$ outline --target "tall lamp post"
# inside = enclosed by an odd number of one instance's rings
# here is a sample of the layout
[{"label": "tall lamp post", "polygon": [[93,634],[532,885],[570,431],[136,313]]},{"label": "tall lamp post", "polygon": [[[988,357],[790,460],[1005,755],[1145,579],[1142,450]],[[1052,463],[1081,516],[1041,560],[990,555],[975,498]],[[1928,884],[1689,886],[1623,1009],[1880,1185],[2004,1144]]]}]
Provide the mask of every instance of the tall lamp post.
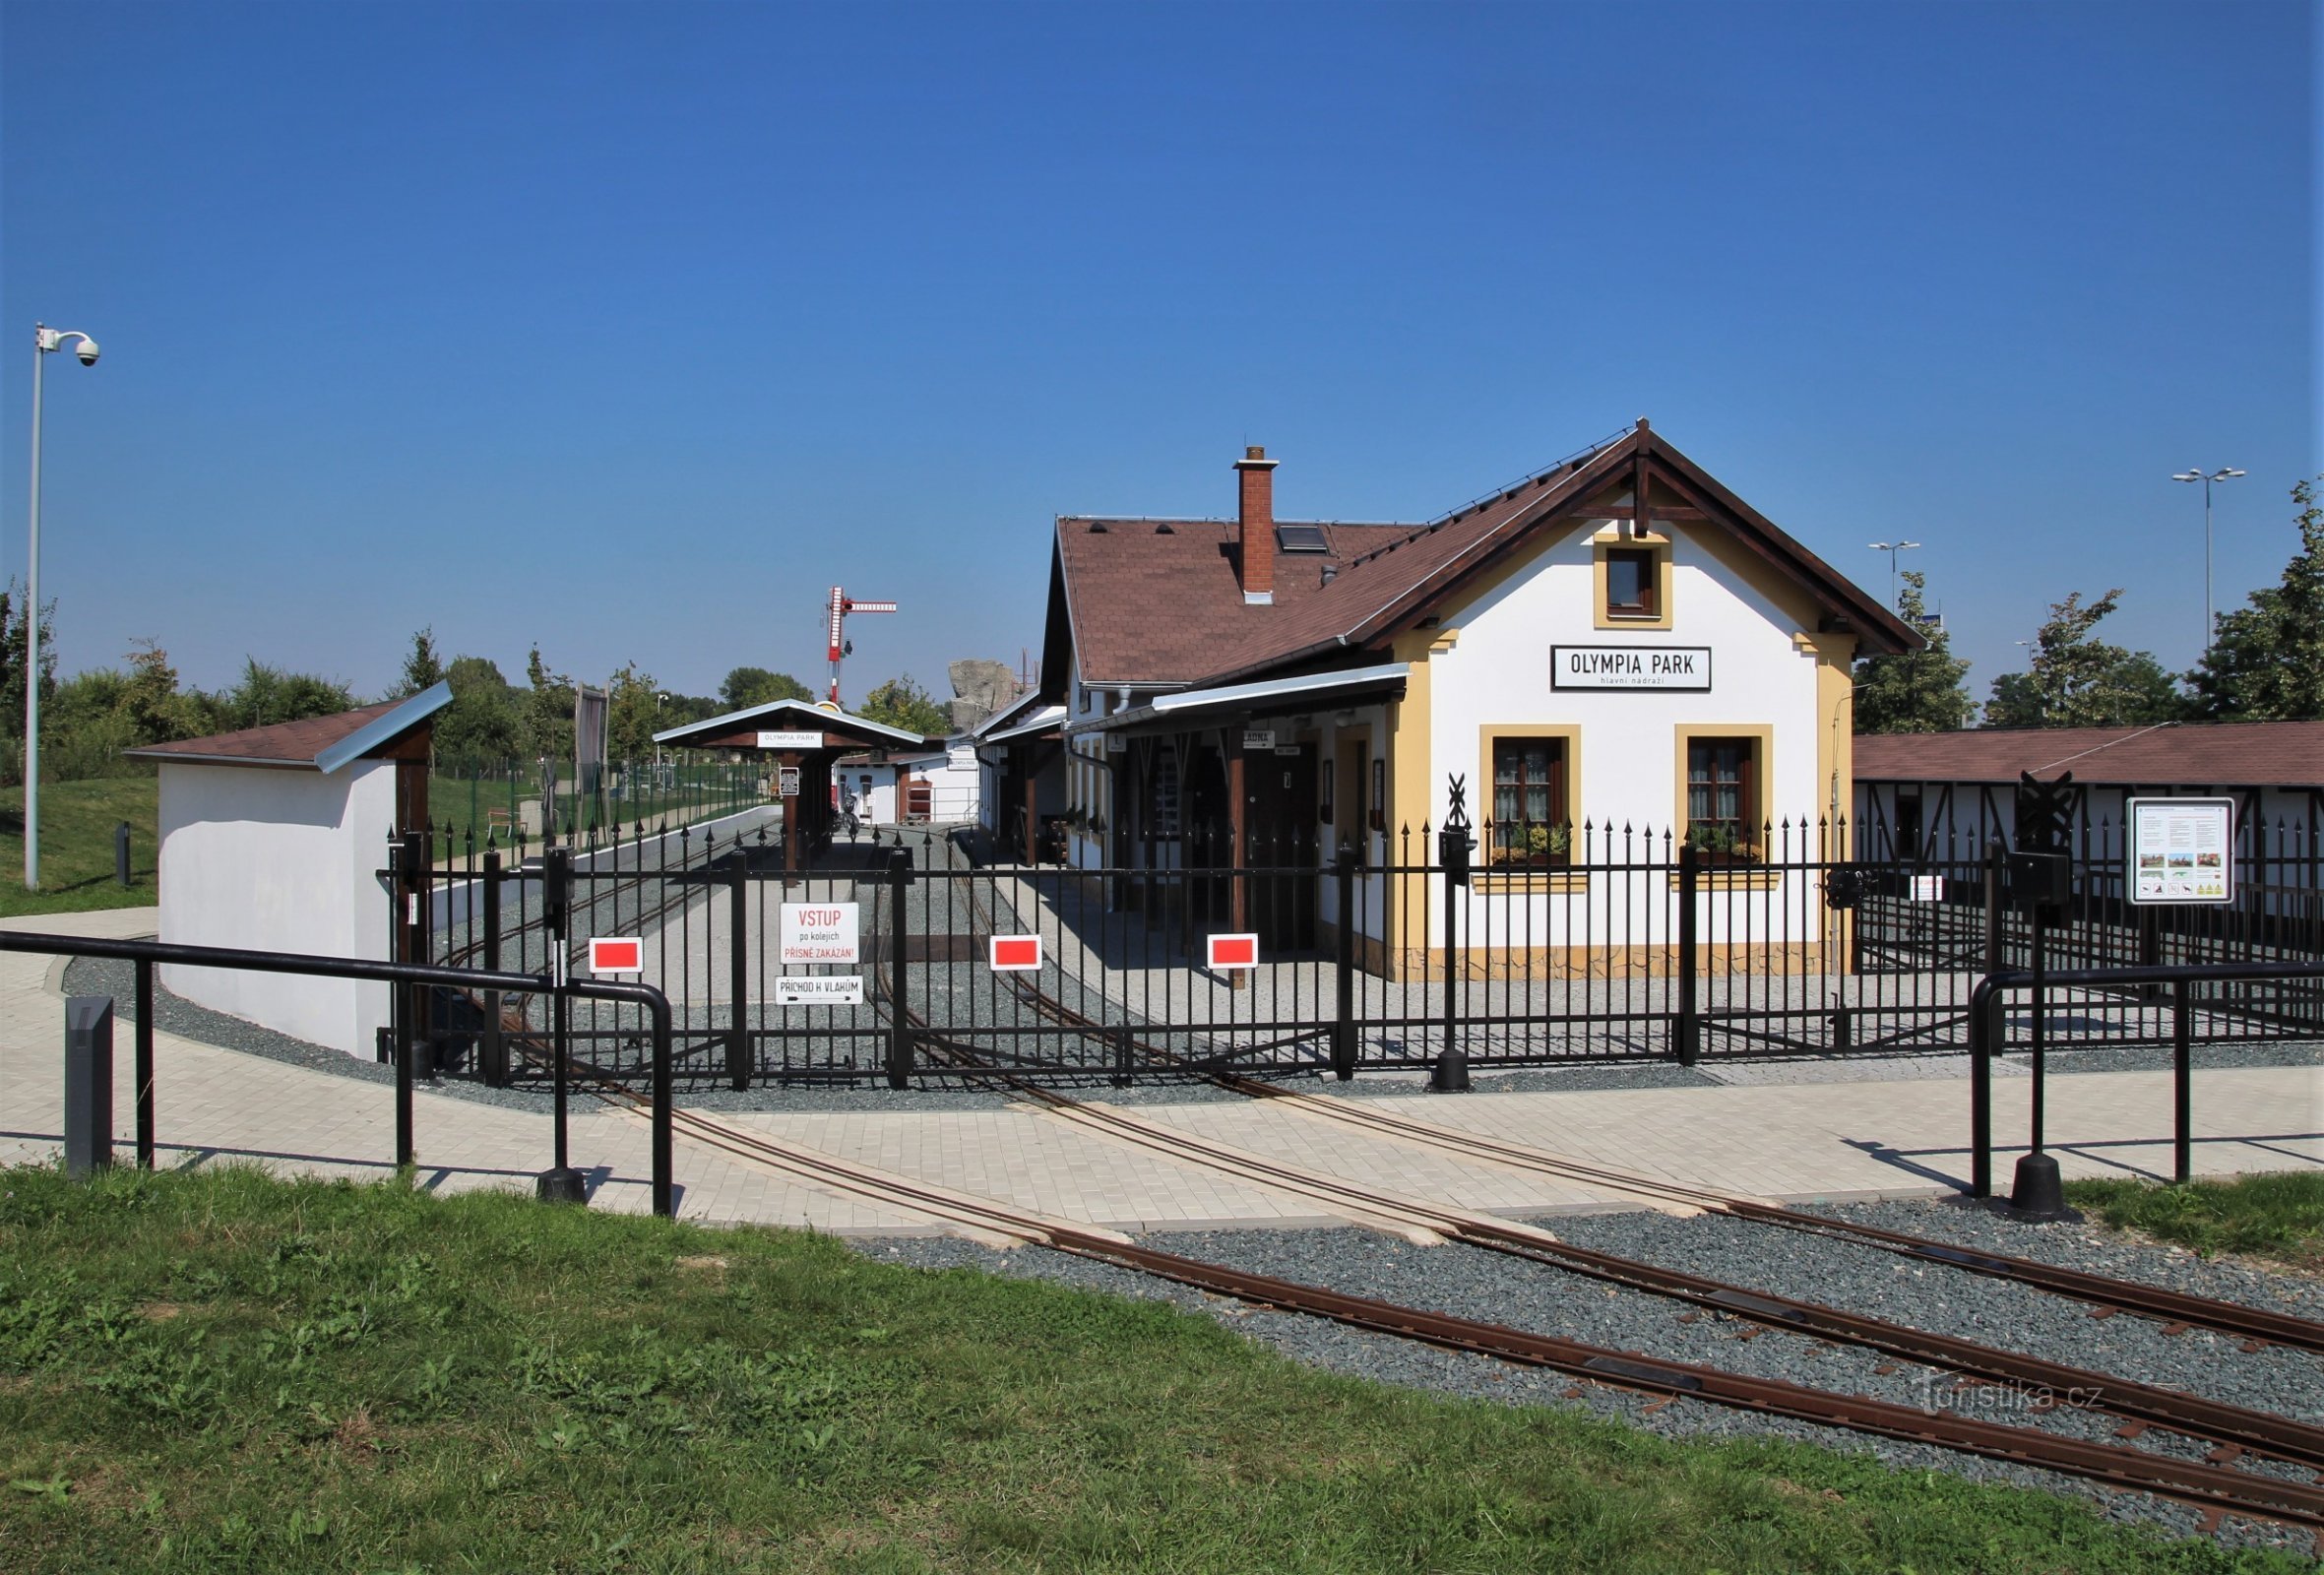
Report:
[{"label": "tall lamp post", "polygon": [[96,342],[84,332],[50,330],[36,323],[30,473],[30,544],[28,576],[25,769],[25,885],[28,890],[38,890],[38,714],[40,662],[39,540],[42,388],[45,355],[62,348],[68,340],[79,340],[75,355],[86,366],[94,366],[100,353]]},{"label": "tall lamp post", "polygon": [[2244,470],[2224,468],[2209,473],[2193,469],[2172,474],[2172,480],[2189,483],[2200,482],[2204,485],[2205,507],[2205,584],[2206,605],[2205,633],[2199,651],[2200,655],[2208,655],[2214,641],[2216,628],[2213,599],[2212,551],[2212,491],[2214,484],[2245,475]]},{"label": "tall lamp post", "polygon": [[1922,543],[1900,539],[1896,541],[1878,541],[1867,544],[1873,549],[1889,552],[1891,560],[1892,591],[1891,599],[1892,606],[1900,605],[1897,557],[1901,551],[1918,548]]}]

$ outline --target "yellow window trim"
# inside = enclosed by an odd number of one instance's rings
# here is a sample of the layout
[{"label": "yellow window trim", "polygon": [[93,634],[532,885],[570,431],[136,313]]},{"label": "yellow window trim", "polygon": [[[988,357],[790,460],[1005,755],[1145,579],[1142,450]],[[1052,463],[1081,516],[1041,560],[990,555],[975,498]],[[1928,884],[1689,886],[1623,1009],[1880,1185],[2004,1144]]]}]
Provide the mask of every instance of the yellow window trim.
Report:
[{"label": "yellow window trim", "polygon": [[[1635,536],[1622,536],[1618,530],[1598,532],[1592,538],[1594,579],[1593,598],[1594,628],[1601,630],[1672,630],[1672,544],[1670,536],[1651,532]],[[1608,554],[1616,550],[1645,550],[1653,553],[1656,576],[1656,613],[1652,616],[1616,614],[1608,609]]]},{"label": "yellow window trim", "polygon": [[[1688,759],[1690,743],[1697,738],[1720,737],[1745,738],[1753,741],[1754,757],[1752,820],[1754,840],[1761,835],[1770,818],[1769,809],[1777,799],[1773,775],[1774,725],[1734,723],[1678,724],[1674,728],[1674,791],[1672,825],[1676,838],[1682,842],[1688,832]],[[1754,856],[1765,857],[1767,851],[1754,841],[1748,850]]]},{"label": "yellow window trim", "polygon": [[[1470,814],[1472,824],[1483,829],[1492,818],[1493,769],[1493,747],[1496,739],[1546,738],[1562,741],[1567,814],[1575,841],[1580,840],[1580,821],[1575,811],[1580,798],[1581,771],[1581,727],[1574,724],[1486,724],[1478,727],[1478,774],[1473,781],[1479,786],[1472,791]],[[1519,878],[1513,875],[1491,877],[1496,880]],[[1553,865],[1536,873],[1554,873]]]}]

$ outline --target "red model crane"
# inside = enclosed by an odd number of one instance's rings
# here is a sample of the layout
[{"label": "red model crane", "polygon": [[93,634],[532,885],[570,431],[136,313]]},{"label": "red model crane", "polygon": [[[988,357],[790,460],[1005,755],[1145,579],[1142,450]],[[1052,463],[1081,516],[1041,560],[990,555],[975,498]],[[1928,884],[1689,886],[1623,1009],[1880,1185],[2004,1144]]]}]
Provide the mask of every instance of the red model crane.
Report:
[{"label": "red model crane", "polygon": [[848,598],[841,587],[835,586],[830,591],[828,626],[829,655],[831,677],[828,699],[836,706],[840,703],[841,666],[844,656],[851,652],[851,644],[844,640],[843,625],[845,617],[853,612],[892,613],[901,610],[896,601],[858,600]]}]

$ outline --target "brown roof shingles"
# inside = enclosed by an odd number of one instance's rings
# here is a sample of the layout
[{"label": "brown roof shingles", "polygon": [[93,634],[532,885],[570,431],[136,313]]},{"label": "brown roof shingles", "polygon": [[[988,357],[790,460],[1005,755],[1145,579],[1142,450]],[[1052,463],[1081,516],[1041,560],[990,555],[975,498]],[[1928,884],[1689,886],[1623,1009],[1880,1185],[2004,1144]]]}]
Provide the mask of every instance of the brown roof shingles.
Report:
[{"label": "brown roof shingles", "polygon": [[2023,771],[2047,779],[2069,770],[2078,783],[2131,786],[2256,787],[2324,787],[2324,722],[2170,724],[2156,727],[1979,729],[1937,733],[1858,735],[1853,744],[1853,773],[1858,781],[2015,783]]},{"label": "brown roof shingles", "polygon": [[316,757],[372,722],[395,710],[405,702],[390,700],[344,713],[140,747],[124,753],[139,757],[183,757],[311,766]]},{"label": "brown roof shingles", "polygon": [[[1372,649],[1404,619],[1527,533],[1534,521],[1625,481],[1641,447],[1733,517],[1735,533],[1854,622],[1870,650],[1910,650],[1920,637],[1807,549],[1729,494],[1657,434],[1641,429],[1431,525],[1326,526],[1330,555],[1279,554],[1273,605],[1245,604],[1227,548],[1237,533],[1231,521],[1161,522],[1061,518],[1057,539],[1075,647],[1085,683],[1183,684],[1227,681],[1299,659],[1322,660],[1336,644]],[[1320,578],[1325,563],[1339,571],[1328,586]]]}]

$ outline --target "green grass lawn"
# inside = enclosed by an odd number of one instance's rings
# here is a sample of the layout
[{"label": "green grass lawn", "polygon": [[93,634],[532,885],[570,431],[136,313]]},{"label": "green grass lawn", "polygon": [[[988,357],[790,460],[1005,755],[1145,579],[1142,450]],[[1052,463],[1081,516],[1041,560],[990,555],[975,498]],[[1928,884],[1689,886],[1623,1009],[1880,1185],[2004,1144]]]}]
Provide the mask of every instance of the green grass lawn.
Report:
[{"label": "green grass lawn", "polygon": [[960,1272],[928,1274],[863,1261],[830,1238],[552,1210],[506,1194],[442,1200],[399,1186],[290,1185],[232,1168],[155,1177],[124,1169],[80,1187],[49,1168],[0,1170],[0,1561],[12,1571],[2290,1571],[2300,1563],[2110,1526],[2085,1504],[1778,1442],[1678,1443],[1586,1417],[1442,1400],[1308,1371],[1171,1307]]},{"label": "green grass lawn", "polygon": [[[0,916],[154,905],[157,900],[156,883],[157,852],[157,780],[152,776],[42,784],[39,795],[41,890],[33,894],[24,888],[24,795],[22,787],[0,789]],[[123,889],[116,880],[114,828],[125,819],[132,827],[132,886]]]},{"label": "green grass lawn", "polygon": [[2233,1252],[2264,1256],[2312,1272],[2324,1272],[2324,1172],[2308,1171],[2256,1174],[2228,1181],[2196,1180],[2182,1186],[2116,1179],[2071,1181],[2065,1185],[2067,1201],[2115,1228],[2132,1229],[2205,1253]]}]

